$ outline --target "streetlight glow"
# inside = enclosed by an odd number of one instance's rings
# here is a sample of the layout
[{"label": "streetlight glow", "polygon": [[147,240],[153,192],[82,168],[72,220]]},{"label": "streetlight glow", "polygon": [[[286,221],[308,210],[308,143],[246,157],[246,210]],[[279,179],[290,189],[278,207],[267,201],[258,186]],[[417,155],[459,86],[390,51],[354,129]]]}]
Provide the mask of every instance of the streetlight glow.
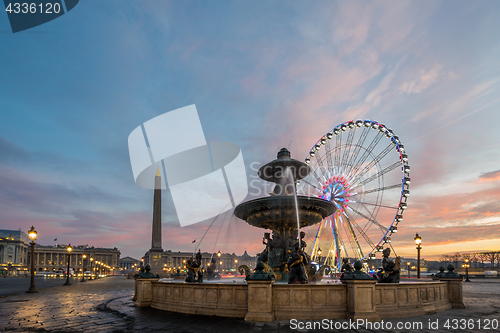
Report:
[{"label": "streetlight glow", "polygon": [[29,239],[32,241],[35,241],[37,237],[37,233],[34,228],[34,226],[32,226],[30,230],[28,232]]},{"label": "streetlight glow", "polygon": [[422,240],[420,236],[419,236],[417,232],[416,235],[414,239],[416,245],[417,253],[417,279],[421,278],[420,277],[420,256],[421,244]]},{"label": "streetlight glow", "polygon": [[38,292],[38,291],[35,286],[35,278],[34,257],[34,250],[35,242],[37,235],[37,233],[33,225],[30,230],[28,232],[29,238],[31,241],[31,282],[30,287],[27,292],[28,293],[34,293]]},{"label": "streetlight glow", "polygon": [[415,240],[416,245],[420,245],[421,243],[421,238],[418,234],[417,232],[415,239],[414,237],[414,242]]}]

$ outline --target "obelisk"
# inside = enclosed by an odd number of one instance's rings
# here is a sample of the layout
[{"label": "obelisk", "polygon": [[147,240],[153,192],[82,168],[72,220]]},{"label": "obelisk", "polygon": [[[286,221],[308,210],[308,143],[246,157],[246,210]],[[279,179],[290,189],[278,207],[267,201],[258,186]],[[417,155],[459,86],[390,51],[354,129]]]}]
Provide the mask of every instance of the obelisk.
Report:
[{"label": "obelisk", "polygon": [[152,243],[150,251],[150,259],[151,273],[158,274],[163,273],[163,268],[162,255],[163,253],[161,237],[161,177],[160,170],[158,167],[155,179],[154,199],[153,208],[152,238]]}]

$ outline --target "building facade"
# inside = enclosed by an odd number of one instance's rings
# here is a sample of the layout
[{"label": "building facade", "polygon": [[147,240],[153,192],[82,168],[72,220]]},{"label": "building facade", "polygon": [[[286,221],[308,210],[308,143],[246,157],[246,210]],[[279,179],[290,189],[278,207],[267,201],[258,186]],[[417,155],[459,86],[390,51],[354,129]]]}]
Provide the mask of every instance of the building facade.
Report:
[{"label": "building facade", "polygon": [[[111,272],[119,268],[120,251],[116,248],[97,248],[86,245],[72,247],[70,258],[70,268],[77,272],[89,271],[94,269],[103,271],[105,270]],[[35,257],[34,255],[35,270],[40,271],[48,271],[67,270],[68,256],[67,245],[43,246],[35,245]],[[31,263],[30,253],[28,253],[28,268]],[[85,254],[86,258],[82,258]]]},{"label": "building facade", "polygon": [[[19,272],[26,272],[30,270],[31,260],[31,255],[30,242],[27,234],[21,231],[7,230],[0,230],[0,271],[4,274],[14,275],[16,271]],[[117,270],[119,266],[120,252],[117,248],[97,248],[86,245],[72,246],[70,267],[74,272],[91,271],[91,266],[97,270],[112,272],[113,268]],[[35,243],[35,249],[34,262],[36,271],[44,271],[51,272],[59,270],[67,271],[68,257],[67,245],[43,246]],[[85,260],[83,257],[84,253],[86,256]]]},{"label": "building facade", "polygon": [[0,271],[5,272],[11,272],[15,270],[25,270],[28,261],[29,243],[29,239],[25,232],[18,230],[17,231],[11,230],[0,230]]},{"label": "building facade", "polygon": [[132,272],[138,270],[136,269],[141,267],[140,266],[141,261],[128,256],[127,257],[121,258],[119,261],[120,272],[123,273]]},{"label": "building facade", "polygon": [[[243,255],[239,256],[235,254],[223,253],[218,257],[218,253],[214,253],[202,252],[202,262],[200,267],[206,270],[211,262],[212,258],[216,259],[217,270],[223,274],[225,273],[236,272],[240,265],[245,265],[251,269],[255,268],[257,261],[257,256],[252,257],[245,251]],[[162,256],[163,272],[168,274],[175,273],[179,269],[184,272],[186,263],[189,259],[193,257],[193,252],[184,252],[178,251],[176,252],[169,250],[163,252]],[[143,258],[145,265],[150,263],[150,251],[148,251]]]}]

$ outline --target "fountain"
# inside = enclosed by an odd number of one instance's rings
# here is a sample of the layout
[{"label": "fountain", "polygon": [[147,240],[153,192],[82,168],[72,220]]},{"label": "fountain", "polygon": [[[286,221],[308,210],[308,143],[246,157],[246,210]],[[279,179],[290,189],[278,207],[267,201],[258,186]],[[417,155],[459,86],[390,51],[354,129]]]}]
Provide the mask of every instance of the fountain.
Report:
[{"label": "fountain", "polygon": [[263,242],[267,248],[260,254],[259,259],[264,262],[272,269],[277,281],[287,279],[287,272],[288,268],[286,264],[289,254],[295,251],[296,246],[303,250],[307,245],[300,239],[304,236],[299,233],[301,228],[316,224],[324,218],[333,214],[336,208],[333,203],[320,198],[303,196],[297,196],[295,190],[297,181],[307,176],[312,170],[304,163],[291,158],[291,154],[286,148],[282,148],[277,154],[277,158],[259,169],[258,174],[261,179],[277,184],[269,197],[259,198],[242,203],[235,208],[234,214],[251,225],[260,228],[272,230],[272,239],[270,233],[265,233]]},{"label": "fountain", "polygon": [[[277,281],[286,279],[290,267],[290,276],[303,275],[305,267],[296,267],[297,258],[306,254],[302,251],[307,245],[300,239],[304,236],[300,229],[315,224],[335,212],[334,204],[319,198],[296,196],[294,183],[312,172],[307,165],[291,158],[289,150],[283,148],[278,154],[278,158],[262,167],[258,173],[261,178],[276,184],[270,196],[245,202],[236,207],[234,214],[253,226],[271,230],[273,234],[265,232],[264,241],[266,248],[261,254],[254,274],[247,273],[246,283],[231,283],[203,282],[199,276],[196,282],[195,272],[199,267],[197,259],[188,264],[191,273],[185,282],[175,281],[161,281],[149,274],[137,277],[135,285],[135,306],[144,307],[189,314],[196,314],[243,318],[250,321],[299,320],[341,319],[377,321],[387,318],[429,314],[454,308],[465,308],[462,290],[462,277],[454,273],[452,265],[447,273],[441,273],[434,282],[418,281],[410,283],[380,283],[361,271],[362,265],[359,261],[353,267],[357,270],[352,272],[347,261],[342,283],[316,284],[289,284],[275,283],[270,273],[274,273]],[[391,274],[395,271],[386,254],[386,273]],[[209,280],[216,273],[212,270]]]}]

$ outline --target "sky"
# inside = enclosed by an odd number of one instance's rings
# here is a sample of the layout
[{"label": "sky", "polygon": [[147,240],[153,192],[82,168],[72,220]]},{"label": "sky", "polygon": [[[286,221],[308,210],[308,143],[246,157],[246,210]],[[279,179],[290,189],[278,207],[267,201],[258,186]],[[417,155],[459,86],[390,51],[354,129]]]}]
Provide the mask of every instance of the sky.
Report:
[{"label": "sky", "polygon": [[[0,229],[24,230],[36,226],[39,244],[87,244],[98,247],[117,247],[123,256],[141,257],[150,248],[153,192],[135,185],[127,144],[128,135],[139,125],[166,112],[195,103],[207,142],[235,142],[241,149],[249,179],[256,174],[250,163],[265,163],[274,159],[279,148],[288,147],[293,157],[303,161],[314,142],[338,124],[355,119],[371,119],[385,124],[398,135],[408,154],[412,180],[407,212],[391,242],[399,256],[415,257],[414,235],[418,232],[422,238],[422,258],[434,259],[445,253],[500,249],[500,102],[500,1],[370,1],[247,1],[172,1],[84,0],[70,12],[46,24],[13,34],[6,13],[0,16]],[[254,254],[261,251],[263,230],[252,227],[227,213],[217,218],[199,246],[204,251]],[[180,228],[169,190],[163,190],[163,249],[193,251],[192,240],[202,238],[213,219]]]}]

